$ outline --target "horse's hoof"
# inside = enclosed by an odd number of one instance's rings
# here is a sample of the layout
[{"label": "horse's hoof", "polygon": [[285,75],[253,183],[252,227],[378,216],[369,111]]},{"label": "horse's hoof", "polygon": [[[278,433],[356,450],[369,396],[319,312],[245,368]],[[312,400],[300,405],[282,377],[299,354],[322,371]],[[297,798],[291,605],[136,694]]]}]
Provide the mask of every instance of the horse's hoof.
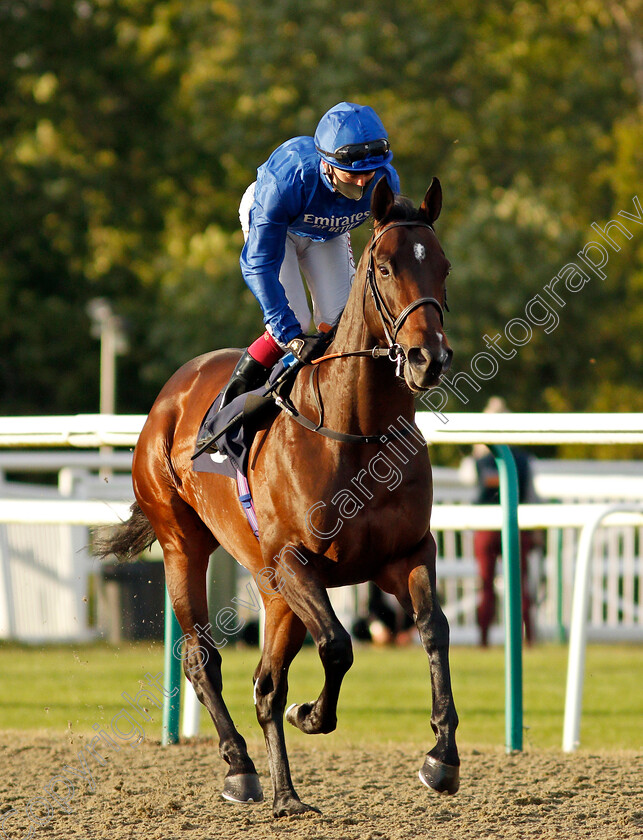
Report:
[{"label": "horse's hoof", "polygon": [[294,726],[298,726],[298,721],[310,714],[313,706],[313,702],[299,704],[293,703],[287,708],[285,714],[286,720]]},{"label": "horse's hoof", "polygon": [[293,797],[285,801],[275,802],[273,806],[273,814],[275,818],[289,816],[300,815],[311,812],[321,814],[320,810],[312,806],[308,805]]},{"label": "horse's hoof", "polygon": [[423,784],[439,793],[455,794],[459,788],[459,767],[442,763],[428,754],[423,765],[419,772],[419,779]]},{"label": "horse's hoof", "polygon": [[222,798],[229,802],[241,804],[259,803],[263,801],[264,797],[260,781],[258,775],[253,773],[237,774],[226,777],[223,790],[221,794]]},{"label": "horse's hoof", "polygon": [[313,716],[313,711],[315,706],[314,702],[299,704],[292,703],[285,712],[286,721],[306,734],[327,734],[335,730],[337,724],[336,719],[323,723],[317,716]]},{"label": "horse's hoof", "polygon": [[310,703],[299,704],[293,703],[287,708],[285,715],[287,722],[304,732],[311,735],[313,731],[311,727],[310,714],[314,704]]}]

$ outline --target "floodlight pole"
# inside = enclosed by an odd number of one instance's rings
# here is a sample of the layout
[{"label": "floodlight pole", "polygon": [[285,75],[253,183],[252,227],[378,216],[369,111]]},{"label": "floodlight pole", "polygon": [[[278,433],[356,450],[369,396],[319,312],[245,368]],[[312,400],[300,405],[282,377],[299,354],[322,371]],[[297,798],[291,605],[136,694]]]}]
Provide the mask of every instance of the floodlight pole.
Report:
[{"label": "floodlight pole", "polygon": [[[100,392],[99,405],[101,414],[111,415],[115,414],[116,396],[116,355],[125,351],[127,347],[122,327],[122,320],[114,314],[110,302],[104,298],[94,298],[87,304],[87,311],[93,323],[92,335],[100,340]],[[112,448],[105,446],[100,448],[100,455],[107,457],[112,453]],[[111,474],[111,470],[103,467],[100,472],[101,478],[108,478]]]}]

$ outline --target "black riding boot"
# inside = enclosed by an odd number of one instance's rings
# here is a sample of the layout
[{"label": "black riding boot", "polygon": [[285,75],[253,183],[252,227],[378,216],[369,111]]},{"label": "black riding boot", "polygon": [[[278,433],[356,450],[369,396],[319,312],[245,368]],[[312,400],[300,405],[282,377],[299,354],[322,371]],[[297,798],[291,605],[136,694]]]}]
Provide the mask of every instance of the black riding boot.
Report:
[{"label": "black riding boot", "polygon": [[[218,410],[229,404],[235,397],[259,387],[268,378],[269,370],[262,364],[253,358],[246,349],[235,367],[230,379],[222,391]],[[196,443],[197,450],[206,451],[212,439],[212,432],[205,427],[202,436]]]},{"label": "black riding boot", "polygon": [[234,369],[230,379],[223,389],[219,405],[219,411],[236,397],[258,387],[268,378],[269,370],[262,364],[253,358],[246,349]]}]

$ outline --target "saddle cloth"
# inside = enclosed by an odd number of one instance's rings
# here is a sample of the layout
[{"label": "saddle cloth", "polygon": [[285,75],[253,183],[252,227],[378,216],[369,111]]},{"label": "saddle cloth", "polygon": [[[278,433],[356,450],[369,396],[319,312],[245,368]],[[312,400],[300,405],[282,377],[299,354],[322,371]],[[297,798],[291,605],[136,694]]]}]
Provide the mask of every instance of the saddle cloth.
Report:
[{"label": "saddle cloth", "polygon": [[269,392],[289,393],[299,368],[291,354],[275,364],[266,385],[252,391],[239,395],[219,412],[220,393],[206,413],[199,428],[198,441],[205,426],[213,435],[231,425],[216,441],[217,452],[203,452],[192,461],[193,471],[216,473],[236,479],[239,499],[249,524],[256,538],[259,539],[257,517],[247,479],[247,468],[250,447],[259,425],[278,413],[278,408]]}]

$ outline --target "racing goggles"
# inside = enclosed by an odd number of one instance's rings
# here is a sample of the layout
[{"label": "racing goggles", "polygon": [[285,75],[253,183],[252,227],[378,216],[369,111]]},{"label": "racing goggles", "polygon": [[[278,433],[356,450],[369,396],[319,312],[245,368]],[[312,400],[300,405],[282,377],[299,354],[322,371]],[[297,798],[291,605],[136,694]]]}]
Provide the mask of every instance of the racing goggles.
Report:
[{"label": "racing goggles", "polygon": [[340,165],[349,166],[355,163],[371,158],[385,157],[390,150],[390,145],[387,139],[382,138],[364,143],[348,144],[338,148],[333,152],[325,151],[317,147],[318,152],[323,156],[333,159]]}]

